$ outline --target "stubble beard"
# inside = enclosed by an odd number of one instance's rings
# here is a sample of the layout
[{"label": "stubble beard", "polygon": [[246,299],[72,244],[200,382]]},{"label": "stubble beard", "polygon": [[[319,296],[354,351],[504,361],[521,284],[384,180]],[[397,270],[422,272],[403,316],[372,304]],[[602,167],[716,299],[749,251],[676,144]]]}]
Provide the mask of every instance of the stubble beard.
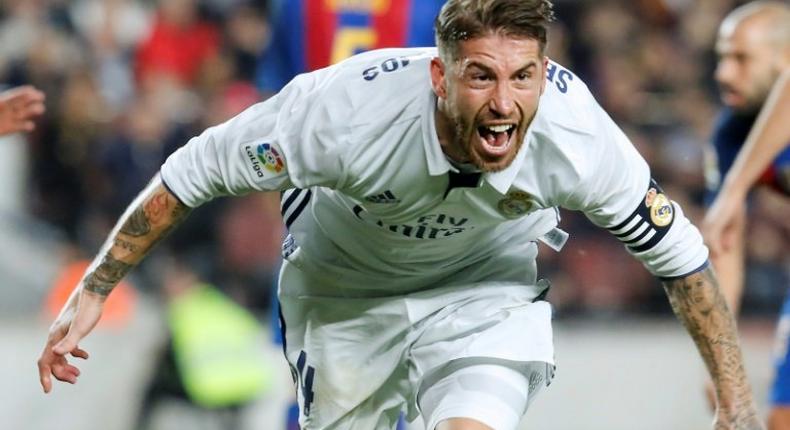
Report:
[{"label": "stubble beard", "polygon": [[780,71],[776,70],[772,70],[769,75],[760,80],[752,87],[750,92],[744,91],[742,94],[744,101],[743,105],[739,106],[730,106],[736,113],[743,115],[756,115],[760,110],[768,97],[773,86],[780,76]]},{"label": "stubble beard", "polygon": [[458,117],[454,119],[455,126],[453,139],[455,147],[461,149],[468,162],[484,172],[496,172],[504,170],[512,164],[523,144],[526,125],[522,117],[522,121],[518,123],[517,127],[512,138],[515,139],[509,151],[503,157],[487,158],[482,154],[475,150],[476,139],[480,139],[477,129],[462,118]]}]

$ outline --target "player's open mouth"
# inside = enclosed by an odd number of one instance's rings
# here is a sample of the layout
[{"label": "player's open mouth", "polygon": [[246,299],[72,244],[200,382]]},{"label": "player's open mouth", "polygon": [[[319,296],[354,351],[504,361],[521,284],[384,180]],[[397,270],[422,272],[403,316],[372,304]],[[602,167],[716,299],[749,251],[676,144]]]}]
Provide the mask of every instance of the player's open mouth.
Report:
[{"label": "player's open mouth", "polygon": [[477,131],[480,138],[483,151],[489,155],[494,157],[506,155],[512,143],[512,136],[516,129],[515,124],[501,124],[499,125],[486,125],[478,127]]}]

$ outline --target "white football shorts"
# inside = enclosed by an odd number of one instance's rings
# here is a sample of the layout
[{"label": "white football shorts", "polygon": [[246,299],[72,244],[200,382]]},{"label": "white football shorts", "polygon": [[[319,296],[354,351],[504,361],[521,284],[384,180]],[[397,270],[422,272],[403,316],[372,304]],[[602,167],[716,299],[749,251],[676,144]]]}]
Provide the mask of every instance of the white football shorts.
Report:
[{"label": "white football shorts", "polygon": [[[301,429],[395,429],[401,411],[405,411],[410,422],[420,414],[418,399],[425,392],[422,403],[435,398],[430,392],[442,392],[441,397],[467,399],[476,393],[454,393],[455,385],[446,383],[457,372],[467,367],[493,364],[517,371],[536,386],[530,393],[549,383],[553,372],[554,357],[551,322],[551,307],[547,302],[536,299],[541,289],[533,285],[518,285],[511,283],[492,283],[454,284],[408,294],[382,297],[337,297],[325,281],[285,260],[280,277],[281,322],[284,333],[284,350],[296,382]],[[445,413],[464,414],[463,404],[456,405],[430,400],[432,409],[424,420],[450,418]],[[488,411],[487,415],[498,416],[520,408],[510,395],[504,393],[503,411]],[[470,418],[484,420],[480,413],[467,408]],[[546,374],[536,376],[536,369],[541,369]],[[525,403],[532,398],[525,395]]]},{"label": "white football shorts", "polygon": [[435,429],[438,424],[447,419],[461,417],[473,419],[497,430],[515,430],[532,400],[553,375],[553,365],[543,362],[531,362],[517,368],[499,364],[466,364],[422,390],[418,398],[418,405],[424,421],[426,429]]}]

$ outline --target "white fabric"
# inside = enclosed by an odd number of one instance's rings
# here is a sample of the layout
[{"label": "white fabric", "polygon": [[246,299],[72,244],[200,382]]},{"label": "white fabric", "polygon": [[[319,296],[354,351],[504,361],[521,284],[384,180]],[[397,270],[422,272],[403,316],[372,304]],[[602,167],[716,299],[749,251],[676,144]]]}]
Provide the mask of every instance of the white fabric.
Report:
[{"label": "white fabric", "polygon": [[[282,190],[295,187],[312,189],[312,197],[296,228],[290,228],[298,246],[304,247],[326,271],[339,266],[385,278],[402,275],[435,276],[460,270],[478,260],[494,256],[504,248],[537,239],[557,225],[556,206],[583,211],[597,226],[612,227],[628,217],[645,198],[650,178],[649,168],[622,132],[595,101],[581,80],[557,64],[550,63],[549,81],[523,147],[512,165],[500,172],[484,174],[479,188],[455,188],[445,196],[451,166],[442,152],[434,126],[435,97],[430,86],[428,61],[437,53],[432,49],[389,49],[365,53],[331,67],[297,77],[281,93],[266,102],[255,105],[228,122],[208,129],[170,157],[161,170],[164,183],[189,206],[196,206],[218,195],[245,193],[252,190]],[[683,275],[703,265],[708,254],[696,229],[678,212],[670,233],[652,249],[636,254],[653,274],[667,277]],[[531,206],[525,214],[502,213],[501,203],[517,192],[528,193]],[[275,149],[284,165],[279,172],[263,168],[256,151],[265,144]],[[392,285],[385,283],[364,287],[392,291]],[[324,242],[332,243],[328,255]]]},{"label": "white fabric", "polygon": [[[306,358],[298,376],[298,398],[302,414],[299,421],[303,429],[377,429],[394,428],[398,413],[405,404],[410,420],[417,416],[416,400],[420,388],[427,389],[440,378],[451,363],[510,363],[516,368],[530,362],[553,363],[553,351],[550,304],[542,301],[532,303],[536,295],[534,289],[519,285],[491,283],[458,284],[400,296],[357,298],[339,298],[322,296],[319,292],[327,289],[322,278],[313,277],[286,261],[281,276],[281,286],[293,286],[294,294],[281,290],[280,297],[285,329],[286,356],[293,369],[297,369],[300,355]],[[314,369],[313,383],[305,389],[305,378],[308,365]],[[305,414],[305,393],[312,393],[309,412]]]},{"label": "white fabric", "polygon": [[453,418],[470,418],[482,423],[495,430],[515,430],[531,401],[545,384],[534,384],[534,388],[530,389],[530,378],[545,381],[547,369],[545,363],[531,363],[528,374],[503,365],[473,365],[461,368],[444,377],[422,392],[419,399],[419,406],[426,429],[434,430],[440,422]]}]

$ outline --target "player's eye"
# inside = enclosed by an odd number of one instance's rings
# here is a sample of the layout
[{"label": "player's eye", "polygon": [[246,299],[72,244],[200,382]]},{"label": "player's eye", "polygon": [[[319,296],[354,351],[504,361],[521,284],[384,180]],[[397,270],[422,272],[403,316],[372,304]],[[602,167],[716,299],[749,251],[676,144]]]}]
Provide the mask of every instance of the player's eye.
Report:
[{"label": "player's eye", "polygon": [[531,78],[531,74],[528,72],[521,72],[516,75],[516,80],[521,81],[529,80]]}]

